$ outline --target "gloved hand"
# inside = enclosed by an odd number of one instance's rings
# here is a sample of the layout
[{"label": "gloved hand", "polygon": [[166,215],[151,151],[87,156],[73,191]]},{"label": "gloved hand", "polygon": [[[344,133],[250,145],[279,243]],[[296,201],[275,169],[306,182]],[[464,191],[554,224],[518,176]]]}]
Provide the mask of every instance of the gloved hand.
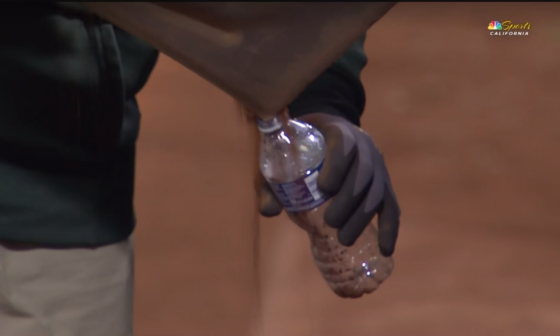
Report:
[{"label": "gloved hand", "polygon": [[[333,196],[330,204],[325,211],[324,218],[326,224],[338,230],[338,238],[341,244],[347,246],[352,246],[375,215],[378,215],[379,243],[380,251],[385,257],[393,254],[398,234],[400,214],[400,210],[382,154],[375,145],[369,135],[343,118],[325,113],[312,113],[297,119],[315,126],[325,137],[327,148],[327,154],[318,178],[318,188],[322,191]],[[266,217],[271,217],[281,214],[282,206],[276,199],[267,183],[263,181],[260,190],[260,213]]]}]

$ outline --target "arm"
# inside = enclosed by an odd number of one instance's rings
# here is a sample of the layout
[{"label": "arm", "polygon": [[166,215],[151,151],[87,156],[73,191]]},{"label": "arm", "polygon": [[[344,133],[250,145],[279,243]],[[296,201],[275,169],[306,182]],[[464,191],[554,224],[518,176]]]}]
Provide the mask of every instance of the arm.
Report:
[{"label": "arm", "polygon": [[360,118],[363,113],[365,106],[365,94],[363,85],[360,78],[361,72],[367,63],[367,57],[364,51],[365,34],[343,54],[338,60],[307,87],[289,106],[290,115],[295,118],[311,113],[320,112],[343,117],[355,125],[360,126]]},{"label": "arm", "polygon": [[168,3],[163,7],[154,3],[128,2],[92,2],[87,5],[100,16],[132,34],[138,36],[172,58],[186,66],[230,95],[255,114],[265,118],[278,114],[315,78],[325,71],[344,50],[392,7],[394,3],[378,2],[338,2],[320,3],[304,2],[282,3],[240,3],[216,4],[208,2],[184,3]]},{"label": "arm", "polygon": [[[360,39],[353,44],[339,59],[317,78],[290,104],[288,109],[292,118],[297,118],[310,113],[320,112],[342,117],[349,121],[356,126],[360,126],[360,118],[363,113],[365,106],[365,92],[360,77],[361,72],[366,65],[368,60],[364,50],[365,34]],[[379,19],[397,4],[397,2],[389,2],[384,4]]]}]

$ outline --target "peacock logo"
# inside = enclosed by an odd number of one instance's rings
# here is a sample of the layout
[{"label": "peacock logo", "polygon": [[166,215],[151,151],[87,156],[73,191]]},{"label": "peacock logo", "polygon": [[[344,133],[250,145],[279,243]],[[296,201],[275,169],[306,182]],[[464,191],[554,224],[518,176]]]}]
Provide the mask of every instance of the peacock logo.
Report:
[{"label": "peacock logo", "polygon": [[502,30],[502,24],[500,22],[496,21],[491,21],[488,27],[489,30]]},{"label": "peacock logo", "polygon": [[530,22],[520,23],[514,23],[510,20],[506,20],[501,22],[495,21],[490,22],[488,26],[489,34],[491,36],[529,36],[529,31],[532,27],[532,24]]}]

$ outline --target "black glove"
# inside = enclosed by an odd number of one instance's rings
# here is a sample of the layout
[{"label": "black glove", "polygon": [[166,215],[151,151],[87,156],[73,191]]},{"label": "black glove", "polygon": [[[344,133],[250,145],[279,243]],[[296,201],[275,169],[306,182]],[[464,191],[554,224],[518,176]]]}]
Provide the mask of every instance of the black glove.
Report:
[{"label": "black glove", "polygon": [[[318,186],[321,191],[334,196],[324,215],[324,219],[327,225],[338,229],[338,238],[341,244],[348,246],[352,246],[375,215],[378,214],[379,245],[381,253],[385,256],[391,256],[394,251],[399,229],[400,210],[382,154],[375,145],[369,135],[343,118],[325,113],[311,113],[298,119],[314,126],[324,135],[327,145],[327,154],[318,178]],[[263,216],[270,217],[281,214],[282,206],[275,198],[265,181],[261,187],[260,204],[260,211]]]}]

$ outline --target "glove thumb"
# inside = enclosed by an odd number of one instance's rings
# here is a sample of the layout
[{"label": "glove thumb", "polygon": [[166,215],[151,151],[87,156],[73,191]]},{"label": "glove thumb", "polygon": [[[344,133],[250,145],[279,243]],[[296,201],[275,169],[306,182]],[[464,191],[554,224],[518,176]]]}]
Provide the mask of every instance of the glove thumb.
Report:
[{"label": "glove thumb", "polygon": [[262,216],[267,217],[274,217],[278,215],[282,212],[282,206],[273,193],[269,185],[265,179],[261,176],[259,191],[259,211]]}]

